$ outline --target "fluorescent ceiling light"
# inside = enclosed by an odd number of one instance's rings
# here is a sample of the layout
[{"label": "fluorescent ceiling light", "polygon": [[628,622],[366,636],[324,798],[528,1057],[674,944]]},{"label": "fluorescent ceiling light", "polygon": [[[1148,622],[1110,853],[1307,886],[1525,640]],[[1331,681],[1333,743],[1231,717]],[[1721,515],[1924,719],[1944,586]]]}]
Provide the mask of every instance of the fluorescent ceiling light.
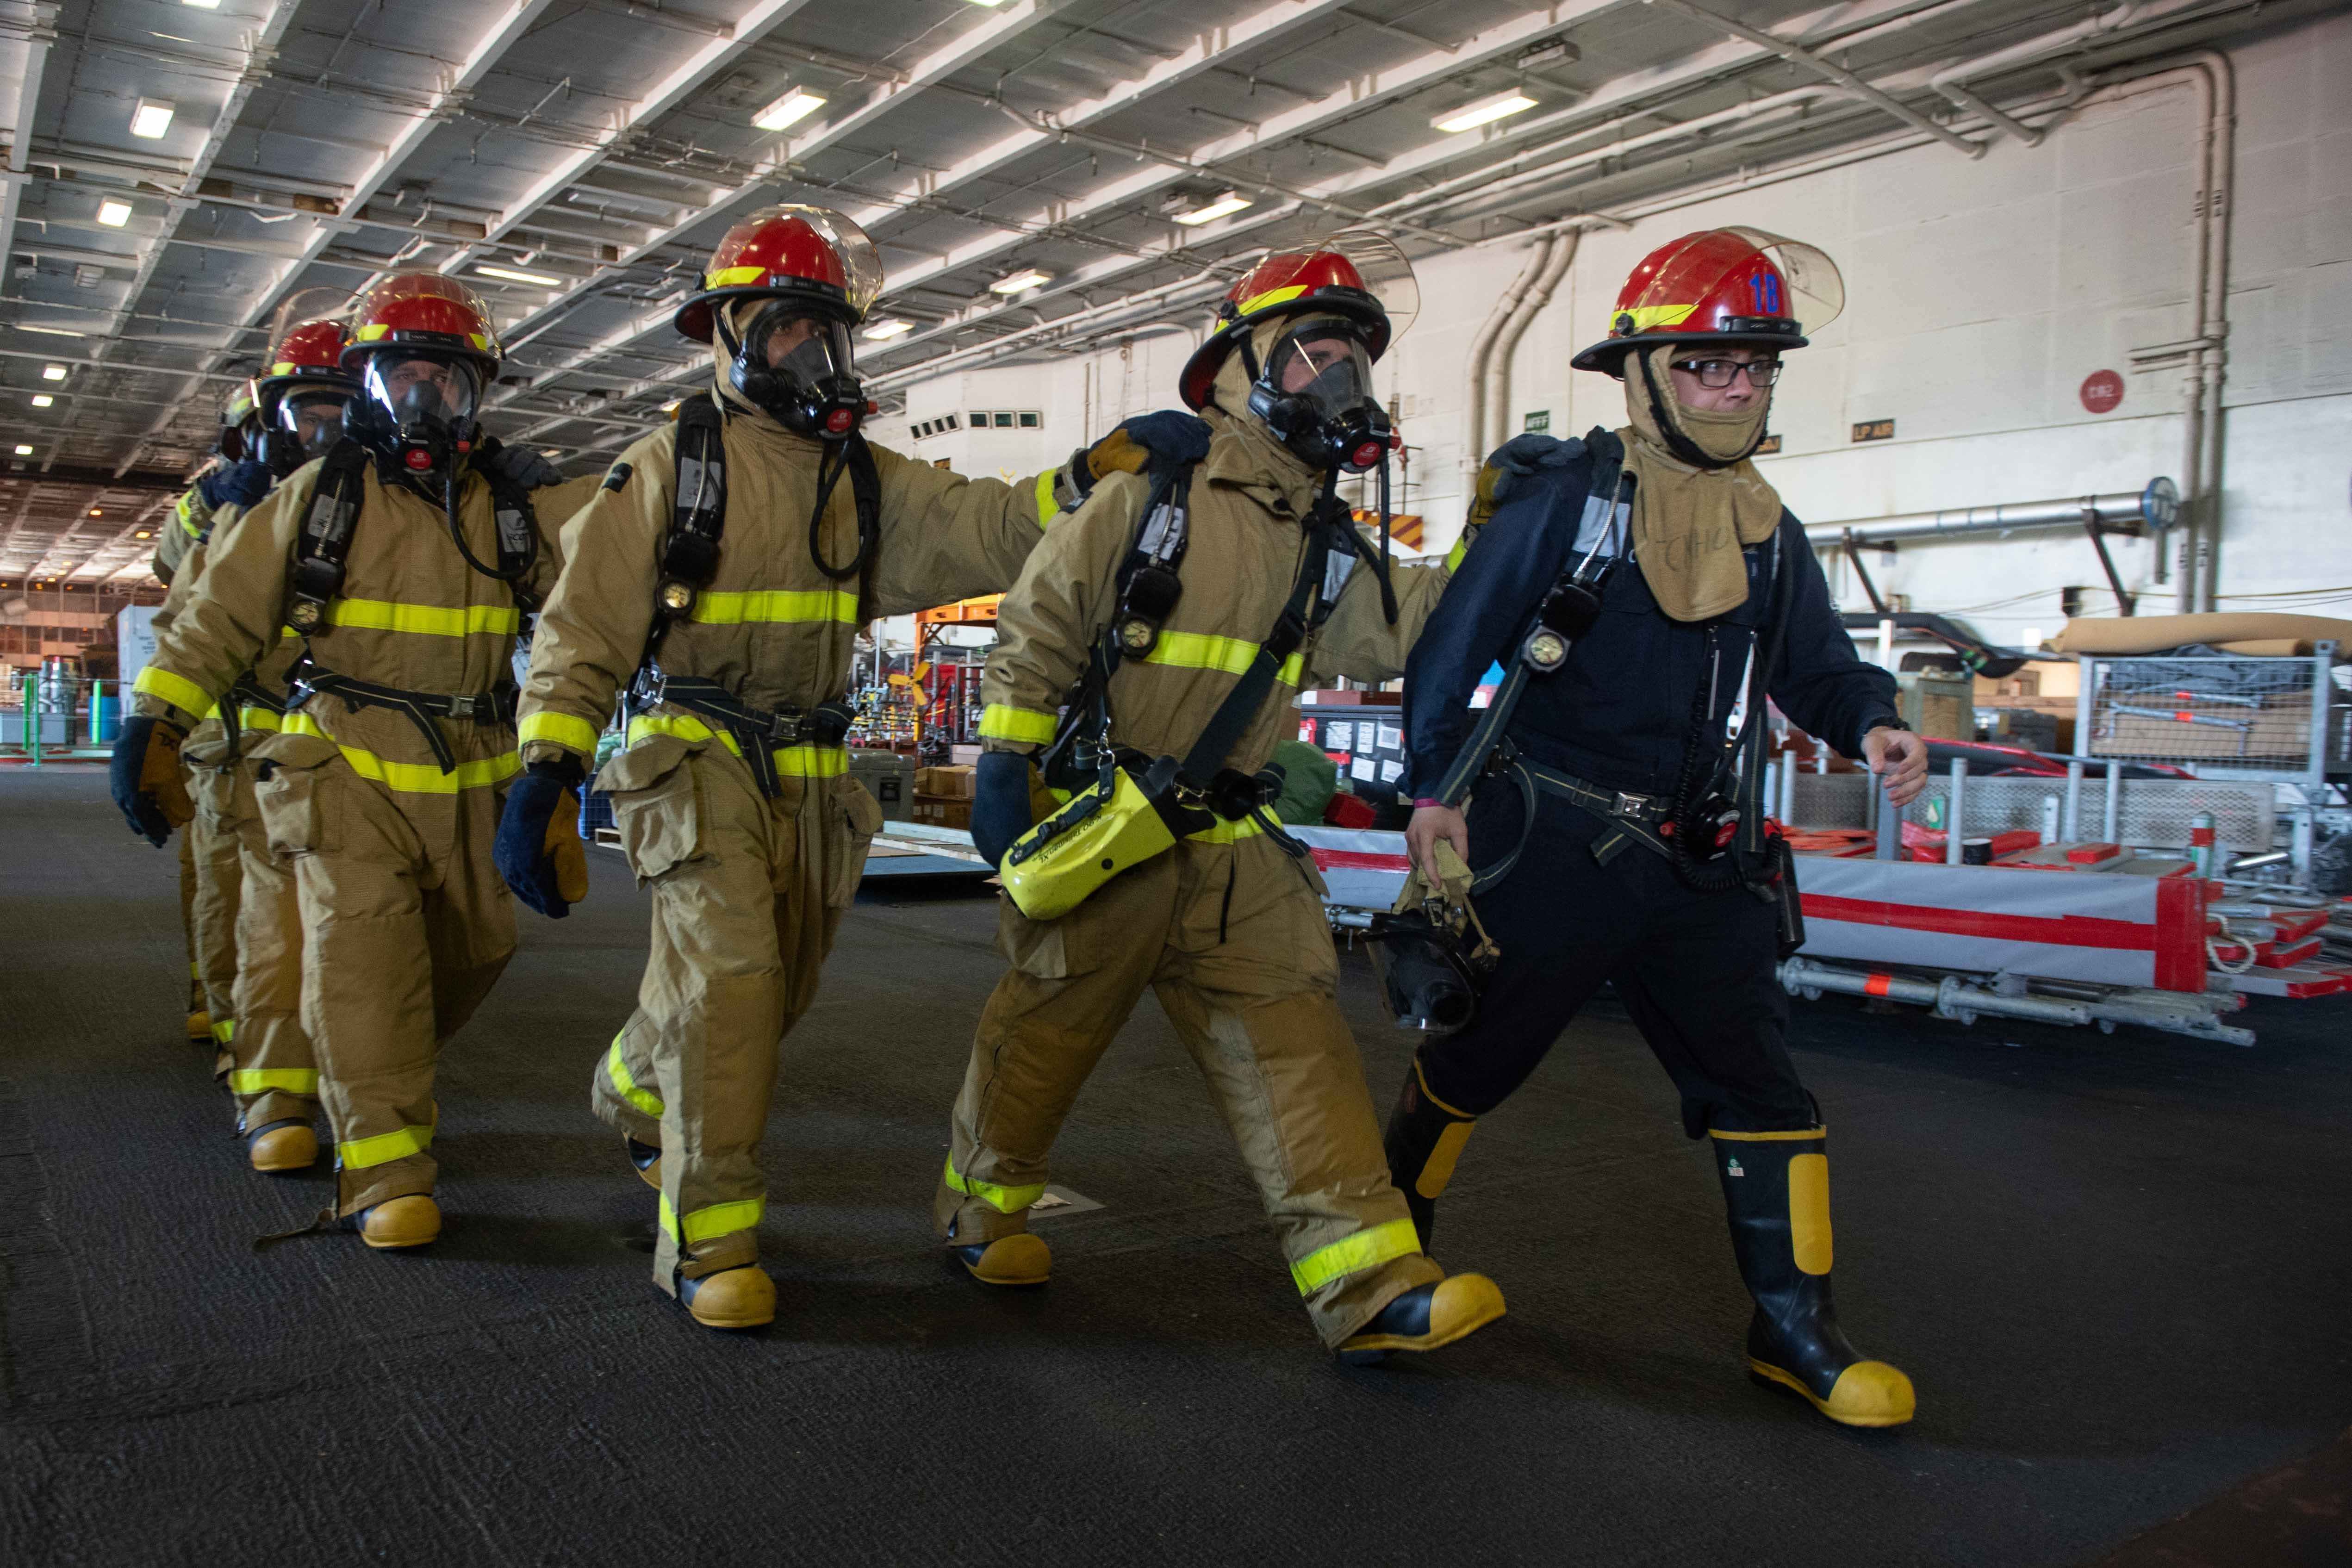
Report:
[{"label": "fluorescent ceiling light", "polygon": [[1475,128],[1528,110],[1536,106],[1536,100],[1517,90],[1510,90],[1465,106],[1431,121],[1433,127],[1442,132],[1454,133]]},{"label": "fluorescent ceiling light", "polygon": [[559,277],[514,269],[490,265],[478,265],[473,269],[478,274],[513,282],[550,287],[560,286],[564,280]]},{"label": "fluorescent ceiling light", "polygon": [[59,364],[48,364],[44,366],[41,374],[44,380],[61,382],[67,378],[68,371],[66,366]]},{"label": "fluorescent ceiling light", "polygon": [[969,0],[970,3],[987,8],[992,8],[1002,4],[1003,0]]},{"label": "fluorescent ceiling light", "polygon": [[778,132],[785,130],[813,113],[828,100],[824,98],[798,88],[789,91],[754,115],[751,123],[762,131]]},{"label": "fluorescent ceiling light", "polygon": [[28,457],[33,455],[35,449],[31,445],[24,444],[16,444],[14,449],[15,455],[18,457]]},{"label": "fluorescent ceiling light", "polygon": [[79,339],[89,335],[79,331],[36,325],[19,324],[16,330],[31,333]]},{"label": "fluorescent ceiling light", "polygon": [[560,448],[550,447],[540,449],[540,456],[543,458],[551,460],[558,459],[563,456],[563,450]]},{"label": "fluorescent ceiling light", "polygon": [[1007,296],[1027,291],[1040,287],[1051,280],[1051,275],[1034,268],[1029,268],[1015,273],[990,284],[990,291]]},{"label": "fluorescent ceiling light", "polygon": [[141,98],[137,101],[130,124],[131,134],[144,139],[160,139],[166,134],[173,117],[174,106],[171,101]]},{"label": "fluorescent ceiling light", "polygon": [[913,322],[903,319],[886,318],[875,321],[866,327],[862,335],[868,341],[885,341],[903,335],[913,330]]},{"label": "fluorescent ceiling light", "polygon": [[125,226],[133,210],[129,203],[118,199],[109,198],[101,201],[96,219],[100,225],[116,227]]},{"label": "fluorescent ceiling light", "polygon": [[1255,200],[1228,190],[1205,205],[1192,210],[1175,215],[1173,222],[1185,226],[1199,226],[1255,205]]},{"label": "fluorescent ceiling light", "polygon": [[208,10],[217,10],[222,0],[181,0],[182,5],[189,7]]},{"label": "fluorescent ceiling light", "polygon": [[55,402],[54,395],[47,394],[35,394],[30,400],[32,406],[43,408],[52,406]]}]

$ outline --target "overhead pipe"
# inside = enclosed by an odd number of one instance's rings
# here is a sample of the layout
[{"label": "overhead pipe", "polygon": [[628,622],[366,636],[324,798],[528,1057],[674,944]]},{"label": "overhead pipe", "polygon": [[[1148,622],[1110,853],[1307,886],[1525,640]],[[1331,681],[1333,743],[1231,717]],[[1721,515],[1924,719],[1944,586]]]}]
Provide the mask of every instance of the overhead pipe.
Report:
[{"label": "overhead pipe", "polygon": [[1487,384],[1486,367],[1495,345],[1517,306],[1547,266],[1559,241],[1556,236],[1538,240],[1522,268],[1498,298],[1471,341],[1465,374],[1462,496],[1473,497],[1485,458],[1492,447],[1481,445],[1488,423],[1486,414]]},{"label": "overhead pipe", "polygon": [[1537,315],[1549,304],[1556,289],[1571,266],[1580,243],[1582,229],[1570,229],[1538,244],[1540,265],[1533,281],[1515,304],[1498,331],[1483,365],[1483,407],[1487,427],[1478,445],[1481,458],[1512,437],[1508,422],[1510,374],[1517,345]]},{"label": "overhead pipe", "polygon": [[1939,124],[1850,71],[1813,51],[1685,0],[1643,0],[1724,30],[1727,34],[1767,48],[1790,63],[1810,69],[1922,132],[1927,133],[1974,159],[1982,157],[1986,144],[1962,136]]},{"label": "overhead pipe", "polygon": [[35,122],[46,64],[56,37],[55,25],[58,7],[51,3],[33,5],[31,24],[23,39],[26,52],[25,68],[17,88],[10,129],[11,142],[6,169],[0,171],[0,278],[4,278],[13,257],[14,234],[29,174]]},{"label": "overhead pipe", "polygon": [[2106,531],[2124,534],[2159,533],[2175,523],[2179,507],[2179,492],[2170,479],[2158,476],[2138,492],[2119,492],[2032,502],[1806,524],[1807,539],[1821,547],[1841,545],[1850,537],[1859,546],[1899,540],[1933,540],[2032,530],[2078,528],[2095,521]]}]

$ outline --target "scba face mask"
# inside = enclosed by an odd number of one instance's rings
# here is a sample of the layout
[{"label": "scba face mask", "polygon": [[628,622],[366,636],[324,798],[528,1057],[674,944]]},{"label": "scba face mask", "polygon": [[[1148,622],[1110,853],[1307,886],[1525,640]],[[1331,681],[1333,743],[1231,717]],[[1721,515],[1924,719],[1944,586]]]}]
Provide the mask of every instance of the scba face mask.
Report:
[{"label": "scba face mask", "polygon": [[369,363],[363,380],[363,399],[389,454],[407,469],[418,474],[447,469],[456,455],[470,447],[482,390],[482,372],[466,359],[379,354]]},{"label": "scba face mask", "polygon": [[324,457],[342,436],[349,393],[345,388],[331,384],[298,384],[278,397],[275,425],[261,437],[261,458],[278,478],[285,478],[307,462]]},{"label": "scba face mask", "polygon": [[730,356],[729,383],[746,400],[794,433],[831,439],[845,438],[857,426],[866,407],[862,386],[856,374],[848,324],[834,317],[811,312],[804,305],[786,299],[756,304],[747,329],[738,340],[726,311],[719,312],[716,328]]},{"label": "scba face mask", "polygon": [[1389,417],[1372,391],[1371,355],[1359,328],[1345,321],[1324,319],[1301,325],[1276,341],[1262,367],[1253,366],[1248,408],[1303,463],[1322,471],[1364,472],[1379,464],[1392,439]]}]

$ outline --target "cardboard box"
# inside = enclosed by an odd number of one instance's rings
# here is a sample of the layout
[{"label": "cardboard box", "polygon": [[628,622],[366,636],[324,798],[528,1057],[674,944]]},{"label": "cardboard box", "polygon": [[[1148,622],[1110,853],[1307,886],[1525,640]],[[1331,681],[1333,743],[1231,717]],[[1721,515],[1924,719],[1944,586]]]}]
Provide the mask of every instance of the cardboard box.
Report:
[{"label": "cardboard box", "polygon": [[975,792],[976,768],[972,766],[947,766],[919,769],[915,777],[915,791],[918,795],[946,799],[971,799]]},{"label": "cardboard box", "polygon": [[971,801],[968,798],[944,798],[924,795],[919,792],[912,805],[911,821],[930,826],[968,830],[971,825]]},{"label": "cardboard box", "polygon": [[1976,732],[1973,678],[1916,672],[1898,675],[1898,706],[1902,716],[1914,731],[1924,737],[1960,741],[1974,740]]},{"label": "cardboard box", "polygon": [[950,763],[959,766],[976,766],[983,749],[980,743],[958,743],[950,746]]}]

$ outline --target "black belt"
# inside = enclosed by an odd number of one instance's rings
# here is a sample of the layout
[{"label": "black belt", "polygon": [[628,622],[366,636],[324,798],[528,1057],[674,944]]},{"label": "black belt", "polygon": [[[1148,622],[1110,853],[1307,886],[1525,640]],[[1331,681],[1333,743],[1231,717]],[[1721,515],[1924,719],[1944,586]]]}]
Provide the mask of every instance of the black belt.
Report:
[{"label": "black belt", "polygon": [[1604,865],[1631,840],[1671,860],[1672,851],[1658,830],[1672,817],[1673,803],[1670,796],[1618,790],[1587,781],[1541,763],[1521,753],[1513,758],[1513,765],[1524,770],[1535,788],[1558,796],[1612,823],[1616,830],[1592,846],[1594,859]]},{"label": "black belt", "polygon": [[289,675],[289,695],[283,711],[303,707],[313,695],[324,693],[338,697],[354,709],[384,706],[404,713],[425,737],[443,774],[453,773],[457,766],[454,752],[434,720],[442,719],[488,725],[513,725],[519,700],[518,689],[509,685],[478,693],[447,694],[421,692],[375,684],[324,669],[306,658]]},{"label": "black belt", "polygon": [[701,678],[666,675],[648,669],[641,673],[628,695],[632,716],[661,703],[675,706],[727,730],[751,767],[764,796],[776,799],[782,792],[772,752],[778,747],[804,744],[842,745],[856,715],[845,703],[824,703],[808,711],[789,708],[772,711],[750,708],[719,682]]}]

